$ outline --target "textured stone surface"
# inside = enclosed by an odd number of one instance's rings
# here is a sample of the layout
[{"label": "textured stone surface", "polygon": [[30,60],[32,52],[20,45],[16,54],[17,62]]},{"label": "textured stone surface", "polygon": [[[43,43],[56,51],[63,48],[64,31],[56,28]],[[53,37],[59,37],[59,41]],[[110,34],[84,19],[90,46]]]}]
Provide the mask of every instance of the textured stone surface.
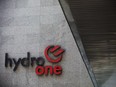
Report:
[{"label": "textured stone surface", "polygon": [[[67,22],[65,18],[59,3],[58,0],[3,0],[1,1],[2,6],[0,6],[0,10],[4,13],[0,13],[0,20],[1,18],[0,25],[0,81],[0,87],[63,87],[61,86],[68,87],[93,87],[93,85],[87,71],[80,54],[73,37]],[[33,67],[25,68],[20,65],[15,73],[14,71],[13,73],[13,68],[5,68],[4,64],[5,62],[5,53],[8,52],[10,57],[18,59],[19,58],[25,57],[28,55],[25,53],[30,52],[32,57],[33,56],[37,57],[41,56],[44,56],[44,49],[49,45],[59,45],[66,50],[65,55],[64,53],[63,60],[59,63],[63,68],[63,72],[61,76],[54,76],[56,75],[50,76],[37,76],[35,73],[35,67]],[[50,65],[52,63],[47,62],[47,59],[45,65],[49,64]]]}]

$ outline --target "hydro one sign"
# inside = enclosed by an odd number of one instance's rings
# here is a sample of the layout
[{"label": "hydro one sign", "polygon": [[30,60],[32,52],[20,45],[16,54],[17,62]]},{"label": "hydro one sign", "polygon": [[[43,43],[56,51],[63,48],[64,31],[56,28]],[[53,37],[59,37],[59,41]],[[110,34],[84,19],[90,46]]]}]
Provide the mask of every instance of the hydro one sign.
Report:
[{"label": "hydro one sign", "polygon": [[[21,58],[23,59],[19,58],[17,61],[15,58],[10,58],[9,54],[7,53],[5,53],[5,67],[10,67],[12,68],[14,63],[14,65],[15,65],[13,69],[13,71],[16,71],[20,63],[23,67],[29,67],[30,65],[32,68],[35,62],[37,66],[35,69],[35,73],[38,75],[45,75],[43,74],[48,75],[54,75],[52,74],[58,75],[62,74],[62,67],[60,65],[52,66],[50,65],[44,66],[45,62],[45,59],[42,57],[36,57],[38,58],[34,57],[31,57],[31,53],[29,52],[27,52],[27,57]],[[63,54],[65,50],[63,49],[58,45],[54,46],[49,46],[45,49],[44,54],[46,58],[48,61],[48,62],[53,63],[58,63],[62,60],[63,56]]]}]

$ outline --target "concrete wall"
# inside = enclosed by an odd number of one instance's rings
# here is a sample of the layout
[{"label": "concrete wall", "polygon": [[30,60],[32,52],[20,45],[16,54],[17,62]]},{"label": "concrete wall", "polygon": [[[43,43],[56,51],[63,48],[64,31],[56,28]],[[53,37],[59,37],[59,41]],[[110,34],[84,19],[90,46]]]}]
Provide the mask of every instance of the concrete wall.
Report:
[{"label": "concrete wall", "polygon": [[[73,37],[68,24],[65,18],[58,0],[1,0],[0,3],[0,20],[1,18],[0,25],[0,87],[93,87],[93,85],[87,71],[82,59],[79,51]],[[60,46],[66,50],[66,51],[61,62],[57,65],[61,65],[63,67],[63,71],[62,75],[58,76],[52,75],[54,76],[37,76],[35,72],[35,66],[33,67],[26,68],[22,67],[22,65],[19,66],[16,72],[13,72],[13,68],[5,68],[4,63],[5,65],[5,53],[7,52],[11,58],[14,58],[18,60],[20,58],[25,57],[28,55],[25,53],[30,52],[32,56],[36,57],[43,56],[44,58],[44,49],[49,45],[62,45]],[[46,58],[45,61],[46,59],[45,65],[51,65],[51,63],[47,62]]]}]

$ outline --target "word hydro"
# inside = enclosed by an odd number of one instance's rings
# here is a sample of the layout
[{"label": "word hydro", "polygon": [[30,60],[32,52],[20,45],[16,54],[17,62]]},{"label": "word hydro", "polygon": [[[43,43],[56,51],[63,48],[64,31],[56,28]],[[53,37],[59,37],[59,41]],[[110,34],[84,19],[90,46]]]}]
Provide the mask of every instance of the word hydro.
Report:
[{"label": "word hydro", "polygon": [[[56,65],[54,66],[48,65],[44,66],[45,62],[45,59],[42,57],[31,57],[31,56],[30,52],[27,52],[27,57],[21,58],[23,59],[19,58],[18,60],[15,60],[15,58],[10,58],[8,53],[5,53],[5,67],[11,66],[10,67],[12,68],[14,63],[14,65],[15,65],[13,69],[13,71],[16,71],[18,67],[20,64],[24,67],[34,66],[34,63],[36,63],[37,67],[35,69],[35,73],[38,75],[44,75],[42,74],[49,75],[47,74],[54,75],[52,74],[58,75],[62,74],[62,67],[60,65]],[[48,62],[53,63],[58,63],[62,60],[63,54],[65,51],[64,49],[63,49],[58,45],[54,46],[49,46],[45,49],[44,54],[46,58],[48,61]],[[52,54],[52,58],[51,56]]]}]

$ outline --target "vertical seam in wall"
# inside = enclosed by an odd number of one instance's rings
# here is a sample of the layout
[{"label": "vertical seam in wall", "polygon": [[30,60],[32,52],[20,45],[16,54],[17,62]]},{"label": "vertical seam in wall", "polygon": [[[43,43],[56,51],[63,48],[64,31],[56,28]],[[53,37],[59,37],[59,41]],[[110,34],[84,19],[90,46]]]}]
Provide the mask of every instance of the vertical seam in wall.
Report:
[{"label": "vertical seam in wall", "polygon": [[[79,50],[80,54],[81,54],[82,59],[85,65],[94,87],[98,87],[98,85],[93,72],[88,60],[87,57],[85,58],[83,56],[78,43],[76,39],[74,34],[65,12],[63,8],[62,4],[60,0],[58,0],[66,20],[70,29],[71,33],[72,33],[73,37],[74,38],[76,44]],[[82,42],[81,39],[79,35],[77,32],[78,36],[79,36],[81,42]],[[84,49],[84,48],[82,47]],[[78,31],[78,30],[77,30]],[[82,44],[82,43],[81,43]]]}]

